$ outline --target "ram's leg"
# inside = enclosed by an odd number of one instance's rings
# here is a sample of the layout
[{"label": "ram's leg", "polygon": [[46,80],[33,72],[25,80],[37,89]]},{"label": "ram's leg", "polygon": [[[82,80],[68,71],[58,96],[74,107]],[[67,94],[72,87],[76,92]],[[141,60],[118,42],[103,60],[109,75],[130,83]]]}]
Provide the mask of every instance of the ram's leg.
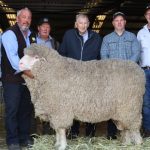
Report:
[{"label": "ram's leg", "polygon": [[118,129],[121,130],[121,139],[122,143],[127,144],[132,144],[130,143],[137,144],[141,144],[142,142],[142,138],[140,132],[140,128],[141,124],[140,117],[138,120],[137,118],[137,122],[135,118],[133,123],[133,121],[131,121],[127,123],[127,121],[123,123],[124,122],[119,122],[118,120],[117,125],[116,123]]},{"label": "ram's leg", "polygon": [[130,130],[124,130],[122,131],[121,132],[121,142],[124,144],[132,144],[130,143],[135,144],[142,144],[142,138],[139,131],[137,129],[136,131]]},{"label": "ram's leg", "polygon": [[60,141],[58,131],[56,131],[56,140],[55,147],[58,147],[60,145]]},{"label": "ram's leg", "polygon": [[65,129],[57,129],[56,132],[56,142],[55,146],[57,146],[57,149],[60,150],[65,150],[65,149],[67,145],[66,137],[66,133]]},{"label": "ram's leg", "polygon": [[120,130],[121,139],[120,139],[122,143],[127,145],[132,143],[133,144],[141,144],[142,142],[142,138],[140,134],[140,129],[141,123],[140,116],[139,118],[129,121],[124,119],[123,121],[114,121],[115,124],[118,130]]}]

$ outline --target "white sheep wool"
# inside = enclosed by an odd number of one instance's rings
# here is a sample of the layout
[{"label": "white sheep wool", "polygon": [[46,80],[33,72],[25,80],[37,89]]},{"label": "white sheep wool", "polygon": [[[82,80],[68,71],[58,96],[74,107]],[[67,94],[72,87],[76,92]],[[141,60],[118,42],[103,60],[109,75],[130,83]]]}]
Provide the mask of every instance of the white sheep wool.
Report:
[{"label": "white sheep wool", "polygon": [[[143,96],[145,89],[145,76],[143,70],[134,62],[122,60],[95,60],[83,62],[69,58],[60,56],[55,50],[50,50],[43,46],[35,44],[25,49],[25,55],[29,55],[33,57],[36,55],[40,58],[38,62],[37,60],[31,68],[31,70],[34,75],[35,79],[24,78],[31,93],[32,100],[35,107],[35,114],[44,120],[49,121],[51,125],[56,132],[56,146],[58,150],[65,150],[67,144],[66,139],[65,130],[70,127],[75,119],[85,122],[89,122],[94,123],[104,121],[111,119],[114,121],[121,134],[121,141],[126,144],[132,143],[137,144],[142,144],[142,138],[140,134],[141,121],[142,115],[141,116],[142,108]],[[21,59],[22,63],[26,62],[24,57]]]}]

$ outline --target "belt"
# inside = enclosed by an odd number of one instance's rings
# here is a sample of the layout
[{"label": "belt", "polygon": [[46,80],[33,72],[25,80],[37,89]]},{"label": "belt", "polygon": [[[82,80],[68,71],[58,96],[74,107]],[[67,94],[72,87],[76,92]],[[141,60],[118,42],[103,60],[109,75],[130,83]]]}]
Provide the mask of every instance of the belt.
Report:
[{"label": "belt", "polygon": [[141,67],[145,70],[150,70],[150,66],[145,66],[147,67]]}]

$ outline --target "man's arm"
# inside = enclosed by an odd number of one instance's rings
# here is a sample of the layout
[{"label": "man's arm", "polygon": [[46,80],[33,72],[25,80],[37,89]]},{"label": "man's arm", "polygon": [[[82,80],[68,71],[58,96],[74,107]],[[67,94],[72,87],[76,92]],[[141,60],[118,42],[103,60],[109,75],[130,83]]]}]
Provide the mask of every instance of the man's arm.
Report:
[{"label": "man's arm", "polygon": [[130,59],[131,60],[135,62],[138,62],[140,57],[140,44],[135,35],[134,35],[133,39],[134,37],[132,44],[132,55]]},{"label": "man's arm", "polygon": [[105,59],[109,58],[108,47],[108,43],[105,37],[104,36],[102,43],[101,49],[100,53],[101,59]]},{"label": "man's arm", "polygon": [[67,56],[67,42],[68,38],[65,32],[65,35],[64,35],[62,43],[60,45],[58,50],[59,54],[61,54],[63,56]]},{"label": "man's arm", "polygon": [[18,55],[18,44],[17,39],[13,31],[9,30],[5,32],[2,36],[2,43],[5,49],[6,53],[7,56],[10,63],[13,68],[14,69],[18,72],[20,72],[19,67],[19,61],[20,59]]}]

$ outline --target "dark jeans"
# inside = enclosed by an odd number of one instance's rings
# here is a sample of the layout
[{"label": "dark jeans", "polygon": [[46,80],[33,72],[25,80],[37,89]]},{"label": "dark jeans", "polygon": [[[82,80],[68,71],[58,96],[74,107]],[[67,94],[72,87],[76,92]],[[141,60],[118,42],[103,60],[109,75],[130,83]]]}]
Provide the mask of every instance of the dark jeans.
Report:
[{"label": "dark jeans", "polygon": [[[96,124],[88,123],[86,123],[86,136],[92,137],[95,136],[96,126]],[[74,120],[73,125],[71,128],[71,135],[74,136],[78,136],[79,134],[79,132],[80,122],[76,120]]]},{"label": "dark jeans", "polygon": [[4,92],[5,110],[5,118],[6,136],[6,141],[8,145],[11,144],[16,144],[23,143],[28,140],[30,139],[30,128],[31,116],[31,112],[33,107],[31,101],[30,93],[28,89],[25,85],[20,84],[8,83],[3,83]]},{"label": "dark jeans", "polygon": [[143,106],[143,126],[144,130],[146,130],[150,131],[150,70],[145,69],[144,72],[145,72],[146,80],[146,85],[145,86],[146,90],[144,95]]},{"label": "dark jeans", "polygon": [[107,126],[107,137],[110,138],[114,139],[116,137],[117,133],[117,129],[115,125],[111,119],[106,123],[108,123]]}]

